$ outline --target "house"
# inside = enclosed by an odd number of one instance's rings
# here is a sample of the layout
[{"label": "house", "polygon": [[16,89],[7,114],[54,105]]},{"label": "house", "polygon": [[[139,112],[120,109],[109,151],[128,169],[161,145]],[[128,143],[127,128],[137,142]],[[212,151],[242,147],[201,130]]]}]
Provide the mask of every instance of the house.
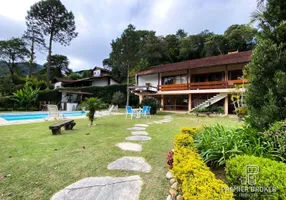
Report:
[{"label": "house", "polygon": [[139,96],[140,101],[149,96],[157,98],[161,103],[162,109],[165,111],[190,111],[196,108],[208,107],[208,106],[216,104],[224,108],[224,113],[228,114],[234,110],[231,100],[231,94],[237,84],[242,85],[241,92],[245,91],[244,85],[249,81],[243,78],[243,69],[249,62],[251,57],[252,51],[246,51],[244,52],[235,52],[224,55],[215,56],[162,65],[152,67],[148,69],[135,74],[135,78],[136,86],[130,87],[132,92]]},{"label": "house", "polygon": [[[64,110],[70,111],[75,110],[79,102],[81,102],[86,96],[91,95],[91,93],[79,91],[81,87],[96,86],[105,86],[119,84],[119,82],[111,76],[111,71],[97,67],[89,71],[91,71],[91,77],[74,80],[65,78],[60,78],[56,77],[56,82],[54,85],[55,90],[56,89],[60,89],[58,90],[61,94],[62,92],[61,105],[61,109]],[[78,88],[78,90],[68,90],[68,88]]]}]

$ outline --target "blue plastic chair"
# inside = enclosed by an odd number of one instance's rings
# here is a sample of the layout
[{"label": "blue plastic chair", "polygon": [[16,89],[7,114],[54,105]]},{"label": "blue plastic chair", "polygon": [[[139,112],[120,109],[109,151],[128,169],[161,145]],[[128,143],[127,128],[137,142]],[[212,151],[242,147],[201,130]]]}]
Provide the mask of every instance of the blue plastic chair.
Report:
[{"label": "blue plastic chair", "polygon": [[150,117],[151,118],[150,112],[151,108],[150,106],[149,106],[143,106],[143,108],[141,114],[147,118],[148,114]]},{"label": "blue plastic chair", "polygon": [[132,116],[133,118],[134,113],[131,106],[126,106],[126,115],[125,119],[127,119],[127,117],[129,114],[132,120]]}]

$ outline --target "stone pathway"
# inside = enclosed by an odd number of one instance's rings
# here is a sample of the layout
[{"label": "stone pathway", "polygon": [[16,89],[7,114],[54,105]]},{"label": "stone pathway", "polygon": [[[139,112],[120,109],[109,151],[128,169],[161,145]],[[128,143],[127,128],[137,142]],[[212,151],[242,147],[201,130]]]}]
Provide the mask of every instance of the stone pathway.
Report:
[{"label": "stone pathway", "polygon": [[147,173],[151,171],[151,166],[147,163],[145,159],[141,157],[133,157],[125,156],[109,164],[107,168],[110,170],[121,170],[134,171],[143,172]]},{"label": "stone pathway", "polygon": [[131,141],[142,141],[151,140],[152,138],[148,136],[128,136],[130,137],[126,137],[125,139]]},{"label": "stone pathway", "polygon": [[[140,195],[141,189],[143,182],[139,175],[134,176],[124,177],[91,177],[83,179],[65,188],[54,195],[50,200],[75,200],[79,199],[86,200],[138,200]],[[114,170],[135,171],[145,173],[151,172],[152,167],[148,163],[143,157],[137,157],[125,156],[118,159],[111,163],[107,166],[108,170]],[[164,119],[143,124],[135,124],[134,127],[126,129],[134,136],[125,137],[125,140],[134,141],[147,141],[152,139],[146,131],[145,131],[148,126],[152,124],[158,124],[167,123],[172,120],[172,116],[164,116]],[[124,142],[120,143],[117,143],[116,146],[125,151],[129,151],[142,152],[142,145],[140,144],[128,142]]]},{"label": "stone pathway", "polygon": [[145,130],[147,128],[139,127],[131,127],[133,128],[129,128],[126,130],[135,131]]},{"label": "stone pathway", "polygon": [[55,194],[50,200],[80,200],[78,199],[85,200],[138,200],[143,182],[140,176],[131,176],[127,177],[92,177],[83,179],[68,186],[64,189]]},{"label": "stone pathway", "polygon": [[134,131],[130,134],[135,135],[147,135],[149,134],[145,131]]},{"label": "stone pathway", "polygon": [[117,146],[123,150],[132,151],[141,152],[142,150],[142,145],[136,143],[122,142],[124,143],[119,143],[115,145]]}]

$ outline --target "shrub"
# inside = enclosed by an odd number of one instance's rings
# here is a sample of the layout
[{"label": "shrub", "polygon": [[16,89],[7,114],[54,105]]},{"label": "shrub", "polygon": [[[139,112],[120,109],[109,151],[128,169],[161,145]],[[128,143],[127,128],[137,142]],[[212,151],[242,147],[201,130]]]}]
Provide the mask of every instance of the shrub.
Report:
[{"label": "shrub", "polygon": [[183,196],[185,200],[197,200],[214,199],[225,200],[232,199],[233,194],[229,191],[225,191],[222,189],[228,186],[220,180],[216,179],[214,175],[205,164],[198,153],[197,153],[193,143],[193,139],[190,135],[185,133],[182,133],[175,136],[174,158],[173,167],[172,171],[176,179],[181,185]]},{"label": "shrub", "polygon": [[[227,161],[226,168],[227,180],[230,186],[234,187],[241,186],[248,188],[248,193],[239,193],[239,191],[235,191],[236,195],[240,196],[241,195],[247,195],[252,197],[248,199],[272,199],[276,200],[281,199],[286,199],[286,166],[284,163],[270,160],[270,159],[258,157],[243,155],[245,156],[238,156],[231,159]],[[247,165],[258,166],[259,168],[259,172],[251,177],[251,182],[247,180],[246,167]],[[272,188],[277,189],[271,192],[263,191],[253,191],[254,186],[256,188]],[[244,179],[246,181],[240,181]],[[265,196],[270,195],[272,196]]]},{"label": "shrub", "polygon": [[242,135],[237,134],[236,129],[230,128],[220,125],[213,126],[208,126],[203,128],[196,136],[196,141],[195,139],[196,146],[205,162],[211,165],[221,166],[225,164],[226,160],[234,156],[242,153],[245,146],[245,141],[242,140]]},{"label": "shrub", "polygon": [[126,102],[126,96],[120,91],[118,91],[114,93],[112,97],[111,103],[116,105],[121,106],[125,104]]},{"label": "shrub", "polygon": [[188,134],[192,136],[196,135],[195,134],[198,130],[198,128],[192,128],[184,127],[180,129],[180,132],[183,133]]},{"label": "shrub", "polygon": [[286,160],[286,121],[278,121],[280,122],[276,122],[266,131],[265,131],[263,135],[268,143],[269,147],[272,151],[272,154],[268,155],[270,158],[279,160],[284,161]]},{"label": "shrub", "polygon": [[150,114],[154,115],[155,114],[157,113],[157,109],[159,108],[159,104],[158,100],[153,97],[146,97],[148,98],[144,98],[140,105],[141,106],[149,106],[151,107]]}]

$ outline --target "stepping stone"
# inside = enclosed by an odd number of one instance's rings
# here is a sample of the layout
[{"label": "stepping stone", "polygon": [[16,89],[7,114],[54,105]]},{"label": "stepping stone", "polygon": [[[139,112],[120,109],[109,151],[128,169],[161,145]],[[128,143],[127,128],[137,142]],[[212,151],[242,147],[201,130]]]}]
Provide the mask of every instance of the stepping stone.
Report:
[{"label": "stepping stone", "polygon": [[135,141],[144,141],[151,140],[151,137],[147,136],[129,136],[131,137],[127,137],[126,140]]},{"label": "stepping stone", "polygon": [[155,123],[151,122],[147,122],[146,124],[150,125]]},{"label": "stepping stone", "polygon": [[163,123],[164,122],[158,121],[154,121],[154,123],[159,124]]},{"label": "stepping stone", "polygon": [[135,127],[148,127],[150,125],[146,124],[135,124]]},{"label": "stepping stone", "polygon": [[107,168],[110,170],[121,170],[134,171],[143,172],[147,173],[151,171],[151,166],[147,163],[145,159],[141,157],[135,157],[125,156],[109,164]]},{"label": "stepping stone", "polygon": [[136,131],[132,132],[132,135],[147,135],[149,134],[145,131]]},{"label": "stepping stone", "polygon": [[139,127],[131,127],[133,128],[129,128],[126,130],[137,131],[141,131],[146,129],[147,128]]},{"label": "stepping stone", "polygon": [[119,143],[115,145],[117,146],[123,150],[133,151],[140,152],[142,151],[142,145],[134,143],[122,142],[124,143]]},{"label": "stepping stone", "polygon": [[86,200],[119,200],[117,199],[124,200],[138,200],[140,195],[141,189],[143,182],[139,175],[134,176],[124,177],[91,177],[80,180],[68,186],[62,190],[58,192],[52,196],[51,200],[62,200],[66,199],[71,200],[79,200],[77,199]]}]

